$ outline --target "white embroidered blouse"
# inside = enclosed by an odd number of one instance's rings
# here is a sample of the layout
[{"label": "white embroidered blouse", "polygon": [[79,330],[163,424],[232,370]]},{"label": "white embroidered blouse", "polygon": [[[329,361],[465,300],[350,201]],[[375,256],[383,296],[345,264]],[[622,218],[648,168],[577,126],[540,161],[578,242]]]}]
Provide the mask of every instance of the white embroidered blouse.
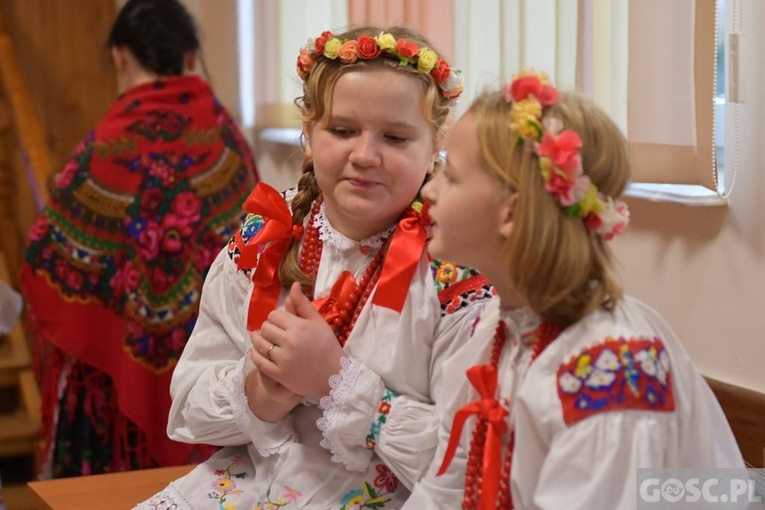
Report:
[{"label": "white embroidered blouse", "polygon": [[[745,468],[741,454],[724,415],[714,395],[665,321],[654,311],[634,298],[624,297],[613,312],[596,311],[565,330],[531,364],[531,346],[539,319],[528,307],[512,311],[501,311],[499,300],[488,303],[481,314],[474,336],[444,363],[444,371],[452,375],[442,389],[444,396],[438,404],[442,424],[435,462],[403,508],[410,510],[461,508],[467,457],[475,416],[466,421],[456,455],[447,473],[436,476],[448,442],[453,418],[458,408],[479,398],[463,374],[469,367],[489,363],[495,332],[500,318],[507,324],[508,335],[498,363],[498,399],[511,412],[506,421],[516,431],[510,485],[515,509],[635,509],[638,499],[638,468]],[[506,450],[509,440],[507,432],[502,439]]]},{"label": "white embroidered blouse", "polygon": [[[171,387],[173,401],[167,430],[172,440],[227,446],[187,476],[174,483],[139,508],[201,508],[211,498],[249,508],[339,508],[344,505],[372,504],[374,508],[399,508],[414,484],[430,466],[436,445],[438,423],[432,397],[446,378],[442,361],[468,337],[479,308],[493,297],[493,290],[479,274],[455,266],[421,259],[401,314],[372,304],[371,296],[343,347],[347,353],[340,373],[331,379],[331,396],[318,402],[304,402],[278,423],[267,423],[257,418],[247,406],[243,380],[254,368],[247,353],[251,345],[246,325],[252,283],[250,272],[238,270],[231,247],[220,252],[205,281],[198,322],[174,372]],[[347,238],[333,228],[322,212],[316,219],[323,248],[314,290],[316,300],[325,296],[345,269],[359,279],[375,254],[384,232],[360,243]],[[241,230],[243,237],[260,220],[249,216]],[[277,306],[282,307],[287,296],[284,290]]]}]

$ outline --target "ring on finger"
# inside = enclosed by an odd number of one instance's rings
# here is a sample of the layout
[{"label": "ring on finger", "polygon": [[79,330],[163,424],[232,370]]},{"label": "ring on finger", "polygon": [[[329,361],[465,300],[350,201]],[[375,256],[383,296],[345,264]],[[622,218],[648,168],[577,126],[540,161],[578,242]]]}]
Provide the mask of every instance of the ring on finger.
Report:
[{"label": "ring on finger", "polygon": [[265,357],[266,357],[270,360],[272,360],[271,356],[271,352],[276,346],[275,344],[271,344],[271,346],[265,353]]}]

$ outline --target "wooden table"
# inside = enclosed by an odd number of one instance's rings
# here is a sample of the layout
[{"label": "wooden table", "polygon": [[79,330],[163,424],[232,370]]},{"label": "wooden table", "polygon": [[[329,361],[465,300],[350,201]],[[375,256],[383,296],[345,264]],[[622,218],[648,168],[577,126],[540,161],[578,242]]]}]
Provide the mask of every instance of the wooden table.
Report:
[{"label": "wooden table", "polygon": [[117,510],[130,509],[166,487],[168,483],[190,472],[196,466],[180,466],[176,467],[162,468],[50,480],[29,482],[28,485],[40,510],[97,510],[112,509]]}]

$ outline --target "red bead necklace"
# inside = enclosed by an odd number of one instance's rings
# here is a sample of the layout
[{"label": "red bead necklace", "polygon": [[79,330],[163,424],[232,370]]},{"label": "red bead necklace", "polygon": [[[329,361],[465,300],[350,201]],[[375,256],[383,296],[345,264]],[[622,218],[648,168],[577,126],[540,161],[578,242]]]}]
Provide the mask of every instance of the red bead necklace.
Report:
[{"label": "red bead necklace", "polygon": [[[482,482],[482,462],[486,440],[487,424],[486,418],[479,416],[473,430],[467,462],[467,467],[464,496],[462,506],[462,510],[473,510],[477,508],[482,496],[481,492]],[[514,445],[514,433],[511,428],[509,442],[505,460],[500,477],[499,491],[496,508],[512,510],[513,506],[510,488],[510,478]],[[530,363],[534,361],[543,350],[557,337],[561,330],[560,325],[543,320],[538,327],[532,347]],[[500,356],[506,340],[506,326],[504,321],[500,320],[495,333],[490,362],[493,367],[497,370]]]},{"label": "red bead necklace", "polygon": [[[341,346],[344,346],[360,314],[379,279],[383,262],[388,246],[389,235],[382,240],[383,244],[365,270],[360,280],[354,289],[338,303],[340,309],[338,314],[328,322],[333,329]],[[323,244],[314,220],[319,214],[323,197],[319,196],[312,210],[300,255],[300,268],[310,278],[315,281],[322,253]],[[313,289],[311,289],[309,298],[313,299]]]}]

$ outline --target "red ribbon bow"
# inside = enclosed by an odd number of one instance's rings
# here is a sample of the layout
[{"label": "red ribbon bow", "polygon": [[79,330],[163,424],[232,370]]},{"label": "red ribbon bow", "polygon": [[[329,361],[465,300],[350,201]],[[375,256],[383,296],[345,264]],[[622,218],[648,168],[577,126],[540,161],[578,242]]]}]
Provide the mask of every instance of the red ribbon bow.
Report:
[{"label": "red ribbon bow", "polygon": [[[275,189],[263,183],[259,183],[242,206],[246,212],[262,216],[265,221],[260,231],[245,245],[238,245],[241,254],[236,263],[240,269],[256,267],[253,277],[254,287],[250,299],[247,326],[249,330],[257,330],[276,306],[281,288],[278,276],[278,268],[292,239],[302,239],[303,226],[293,225],[291,212],[281,194]],[[383,265],[376,292],[372,303],[401,312],[413,277],[426,246],[426,216],[416,212],[413,208],[409,208],[405,213],[392,237]],[[339,313],[337,306],[339,300],[319,302],[317,308],[325,307],[323,314]],[[338,289],[346,286],[350,283],[345,281]],[[330,296],[335,293],[336,283]]]},{"label": "red ribbon bow", "polygon": [[246,212],[262,216],[265,222],[261,229],[246,245],[240,247],[240,256],[237,261],[238,268],[250,268],[258,265],[253,277],[254,286],[250,299],[247,326],[249,330],[258,330],[271,311],[275,309],[280,292],[281,286],[278,276],[278,266],[286,253],[290,240],[302,238],[303,226],[293,225],[291,212],[283,197],[275,188],[259,182],[242,206]]},{"label": "red ribbon bow", "polygon": [[505,418],[509,413],[495,397],[497,386],[497,369],[490,365],[478,365],[467,369],[467,377],[480,395],[481,400],[469,404],[463,407],[456,413],[446,454],[437,475],[442,475],[448,468],[452,460],[459,442],[464,424],[469,416],[475,414],[487,420],[488,424],[487,436],[482,461],[482,480],[481,497],[477,508],[483,510],[493,510],[496,506],[496,501],[501,473],[501,454],[502,448],[501,439],[508,427]]},{"label": "red ribbon bow", "polygon": [[397,228],[392,237],[385,259],[375,295],[372,300],[373,304],[401,312],[405,301],[415,272],[426,246],[427,236],[427,216],[425,212],[419,213],[410,207],[399,222]]},{"label": "red ribbon bow", "polygon": [[333,325],[334,321],[340,316],[343,309],[343,303],[350,300],[351,294],[359,291],[357,282],[350,272],[344,271],[338,280],[333,286],[328,296],[314,301],[313,304],[328,324]]}]

